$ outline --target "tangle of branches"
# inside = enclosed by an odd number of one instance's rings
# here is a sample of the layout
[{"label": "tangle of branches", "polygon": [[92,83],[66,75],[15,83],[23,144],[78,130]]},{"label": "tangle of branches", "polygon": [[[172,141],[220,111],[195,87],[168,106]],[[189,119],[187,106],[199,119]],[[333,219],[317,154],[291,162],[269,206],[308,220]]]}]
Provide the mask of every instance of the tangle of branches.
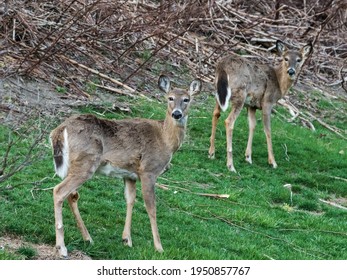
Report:
[{"label": "tangle of branches", "polygon": [[[280,39],[297,46],[310,41],[314,42],[315,51],[304,71],[303,78],[308,76],[313,83],[330,84],[343,83],[344,78],[340,75],[346,67],[347,49],[347,5],[345,0],[305,0],[274,1],[256,0],[245,1],[237,0],[197,0],[187,1],[171,0],[167,1],[143,0],[132,1],[90,0],[32,0],[6,0],[0,7],[0,72],[1,76],[18,75],[43,79],[56,86],[66,87],[70,93],[85,96],[89,96],[84,90],[83,84],[90,75],[104,73],[99,82],[103,87],[129,85],[129,89],[136,87],[135,77],[143,75],[143,70],[150,70],[151,63],[156,59],[174,65],[185,65],[195,75],[207,81],[212,81],[215,61],[227,52],[235,52],[252,56],[256,59],[267,60],[276,39]],[[120,83],[116,85],[110,80],[103,77],[115,77]],[[149,71],[145,75],[152,75]]]}]

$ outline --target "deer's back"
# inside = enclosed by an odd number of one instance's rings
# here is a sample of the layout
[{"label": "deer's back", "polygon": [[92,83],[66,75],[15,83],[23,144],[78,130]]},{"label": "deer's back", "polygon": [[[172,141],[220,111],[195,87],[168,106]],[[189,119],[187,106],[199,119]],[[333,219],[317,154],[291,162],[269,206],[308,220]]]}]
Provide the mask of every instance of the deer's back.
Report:
[{"label": "deer's back", "polygon": [[267,92],[272,92],[278,88],[278,84],[275,70],[272,66],[253,61],[236,55],[232,55],[224,58],[217,64],[216,75],[218,75],[221,71],[225,71],[228,76],[228,83],[232,92],[240,89],[247,93],[246,105],[261,108],[262,101]]},{"label": "deer's back", "polygon": [[222,70],[226,71],[229,77],[229,82],[232,86],[236,86],[245,84],[249,87],[253,84],[257,86],[257,87],[261,86],[262,88],[268,83],[273,81],[271,80],[276,79],[274,69],[270,65],[264,64],[244,58],[238,56],[232,55],[224,58],[218,63],[217,68],[217,73]]},{"label": "deer's back", "polygon": [[[79,160],[85,155],[100,155],[100,165],[111,165],[120,169],[135,173],[138,173],[139,169],[146,168],[150,160],[165,162],[166,157],[168,162],[171,158],[171,154],[163,147],[164,141],[162,135],[162,125],[159,121],[144,119],[114,120],[101,119],[93,115],[76,115],[69,118],[53,131],[51,135],[52,139],[59,137],[64,129],[67,131],[70,161]],[[154,164],[150,168],[161,168]]]}]

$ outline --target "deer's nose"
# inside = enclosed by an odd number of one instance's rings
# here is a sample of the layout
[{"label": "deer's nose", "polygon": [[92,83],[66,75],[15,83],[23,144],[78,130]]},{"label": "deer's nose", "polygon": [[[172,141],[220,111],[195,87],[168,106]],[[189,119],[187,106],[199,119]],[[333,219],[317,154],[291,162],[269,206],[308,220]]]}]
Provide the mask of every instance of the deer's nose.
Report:
[{"label": "deer's nose", "polygon": [[290,76],[291,76],[295,75],[296,71],[292,68],[289,68],[287,72]]},{"label": "deer's nose", "polygon": [[183,115],[182,116],[182,112],[180,110],[176,110],[172,112],[172,117],[177,120],[181,119]]}]

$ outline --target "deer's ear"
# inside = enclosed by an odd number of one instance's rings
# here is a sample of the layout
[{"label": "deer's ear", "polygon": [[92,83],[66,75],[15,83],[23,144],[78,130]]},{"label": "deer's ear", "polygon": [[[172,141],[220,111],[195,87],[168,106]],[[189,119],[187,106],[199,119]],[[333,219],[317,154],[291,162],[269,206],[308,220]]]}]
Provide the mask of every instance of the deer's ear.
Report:
[{"label": "deer's ear", "polygon": [[287,49],[286,45],[280,40],[277,40],[276,43],[276,48],[279,55],[282,55]]},{"label": "deer's ear", "polygon": [[303,47],[302,47],[301,51],[304,57],[306,58],[310,55],[313,50],[313,48],[312,43],[310,43],[308,44]]},{"label": "deer's ear", "polygon": [[160,88],[163,92],[168,93],[169,93],[171,87],[170,80],[167,76],[163,75],[161,75],[158,80],[158,84],[159,90]]},{"label": "deer's ear", "polygon": [[189,93],[191,96],[200,92],[201,88],[201,81],[199,79],[195,79],[195,80],[191,82],[190,86]]}]

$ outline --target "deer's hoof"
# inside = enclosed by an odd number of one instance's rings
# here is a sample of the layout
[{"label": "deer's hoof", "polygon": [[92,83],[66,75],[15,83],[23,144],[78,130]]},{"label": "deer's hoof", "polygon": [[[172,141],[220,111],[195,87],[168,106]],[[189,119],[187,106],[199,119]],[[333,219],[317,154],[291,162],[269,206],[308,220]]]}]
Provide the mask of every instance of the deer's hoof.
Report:
[{"label": "deer's hoof", "polygon": [[55,255],[60,259],[68,259],[68,257],[67,248],[64,246],[57,245],[55,248]]},{"label": "deer's hoof", "polygon": [[122,239],[124,245],[130,247],[132,247],[132,242],[131,237],[126,237]]},{"label": "deer's hoof", "polygon": [[236,170],[233,165],[228,165],[228,169],[232,172],[237,173]]},{"label": "deer's hoof", "polygon": [[155,248],[157,252],[162,253],[165,251],[163,250],[162,246],[160,246]]},{"label": "deer's hoof", "polygon": [[252,160],[251,156],[247,156],[247,154],[245,158],[246,162],[247,162],[251,164],[252,164]]},{"label": "deer's hoof", "polygon": [[86,238],[85,237],[84,241],[89,243],[90,245],[94,244],[94,241],[93,240],[90,236]]}]

